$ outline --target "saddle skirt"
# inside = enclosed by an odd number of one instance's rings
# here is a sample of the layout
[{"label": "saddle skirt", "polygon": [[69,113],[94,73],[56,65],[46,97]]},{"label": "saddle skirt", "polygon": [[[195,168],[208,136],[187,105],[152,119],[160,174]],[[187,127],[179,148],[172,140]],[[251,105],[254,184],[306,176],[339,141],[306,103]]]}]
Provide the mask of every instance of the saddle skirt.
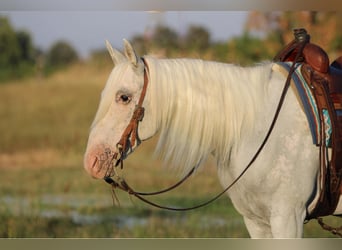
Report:
[{"label": "saddle skirt", "polygon": [[[313,144],[319,145],[319,141],[320,135],[321,125],[319,112],[315,98],[311,90],[309,85],[304,78],[301,72],[302,63],[298,63],[292,76],[291,86],[298,100],[300,105],[306,116],[311,133]],[[293,62],[276,62],[273,67],[273,71],[274,70],[281,72],[286,78]],[[329,144],[331,136],[331,123],[329,114],[326,112],[324,112],[324,118],[326,139],[326,143]]]},{"label": "saddle skirt", "polygon": [[[337,193],[331,194],[330,189],[330,176],[330,172],[332,151],[336,143],[333,140],[333,133],[336,134],[336,130],[342,134],[342,109],[340,109],[342,102],[338,99],[329,96],[328,102],[334,102],[334,112],[333,117],[327,108],[322,108],[322,105],[318,101],[317,93],[314,92],[312,82],[308,81],[306,76],[303,73],[303,67],[306,67],[305,63],[298,63],[292,76],[291,87],[296,95],[299,103],[306,116],[311,133],[313,144],[323,149],[322,154],[329,155],[329,157],[322,159],[319,170],[317,175],[316,186],[311,197],[307,202],[307,219],[310,219],[333,214],[342,214],[342,201],[341,192],[342,194],[341,170],[339,173],[339,178],[337,186],[339,186],[339,190]],[[292,61],[286,61],[284,62],[275,62],[273,66],[273,70],[281,72],[286,78],[292,65]],[[335,123],[333,127],[332,120],[334,119]],[[339,197],[331,197],[334,195]]]}]

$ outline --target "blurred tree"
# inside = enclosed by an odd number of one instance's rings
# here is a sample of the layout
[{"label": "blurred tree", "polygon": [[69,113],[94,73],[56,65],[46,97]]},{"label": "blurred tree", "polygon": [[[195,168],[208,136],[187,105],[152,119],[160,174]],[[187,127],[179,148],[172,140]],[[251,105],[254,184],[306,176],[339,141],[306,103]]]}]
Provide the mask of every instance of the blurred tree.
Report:
[{"label": "blurred tree", "polygon": [[[332,54],[336,53],[336,50],[341,50],[342,45],[339,45],[341,41],[342,33],[341,27],[342,21],[341,13],[337,12],[298,11],[297,12],[264,12],[254,11],[249,14],[246,24],[246,30],[252,34],[256,33],[260,35],[265,39],[265,43],[270,43],[276,52],[278,50],[293,39],[293,28],[305,28],[311,36],[311,41],[319,45]],[[280,46],[274,46],[277,42]]]},{"label": "blurred tree", "polygon": [[179,41],[177,32],[170,28],[165,26],[157,26],[155,30],[152,39],[153,45],[159,48],[163,48],[174,49],[178,48]]},{"label": "blurred tree", "polygon": [[342,30],[341,32],[342,24],[342,12],[337,12],[336,15],[336,29],[340,32],[337,32],[335,37],[332,40],[330,44],[331,51],[332,50],[336,50],[337,52],[337,54],[341,55],[342,53]]},{"label": "blurred tree", "polygon": [[57,41],[57,42],[53,44],[49,50],[46,55],[46,71],[47,73],[51,73],[51,72],[65,67],[77,61],[78,59],[78,55],[74,48],[67,42],[65,41]]},{"label": "blurred tree", "polygon": [[20,52],[18,43],[15,31],[11,27],[10,23],[6,17],[0,17],[0,66],[2,70],[3,71],[17,66],[19,62],[20,58]]},{"label": "blurred tree", "polygon": [[230,48],[229,47],[227,42],[216,42],[211,45],[211,50],[212,58],[217,61],[224,62],[225,62],[229,61],[228,57]]},{"label": "blurred tree", "polygon": [[232,61],[240,64],[245,65],[257,62],[264,60],[268,60],[272,58],[273,54],[269,51],[266,44],[265,44],[263,39],[253,36],[246,31],[242,36],[234,38],[228,42],[228,50],[229,52],[227,56],[228,57],[228,61]]},{"label": "blurred tree", "polygon": [[208,49],[210,45],[210,34],[208,30],[201,26],[190,26],[184,39],[185,46],[183,46],[187,49],[194,50],[200,50],[200,51]]},{"label": "blurred tree", "polygon": [[264,60],[271,60],[279,51],[284,46],[293,39],[293,28],[305,27],[311,36],[311,41],[319,45],[330,53],[331,60],[334,56],[333,51],[338,54],[342,49],[342,36],[340,27],[342,27],[342,13],[328,12],[305,11],[295,12],[283,12],[279,11],[271,12],[265,12],[251,11],[245,25],[245,30],[243,34],[237,37],[232,38],[228,41],[218,42],[211,41],[210,32],[203,27],[199,26],[190,26],[187,31],[182,37],[175,31],[171,28],[164,26],[158,26],[148,33],[135,35],[131,40],[135,48],[140,55],[148,54],[152,54],[157,57],[194,57],[225,62],[236,63],[244,65],[253,63]]},{"label": "blurred tree", "polygon": [[15,31],[12,27],[8,19],[0,16],[0,80],[5,80],[11,78],[15,78],[27,75],[34,71],[34,62],[35,64],[34,52],[35,50],[33,46],[30,34],[24,31]]},{"label": "blurred tree", "polygon": [[24,31],[20,31],[16,32],[16,35],[19,47],[19,51],[21,60],[29,62],[33,62],[34,60],[34,54],[35,52],[30,34],[28,32]]},{"label": "blurred tree", "polygon": [[148,41],[143,35],[135,35],[131,40],[132,44],[134,47],[136,51],[139,55],[145,55],[147,52],[147,46],[149,42]]},{"label": "blurred tree", "polygon": [[341,54],[342,50],[342,34],[339,34],[331,41],[330,45],[330,49],[335,51],[339,51]]}]

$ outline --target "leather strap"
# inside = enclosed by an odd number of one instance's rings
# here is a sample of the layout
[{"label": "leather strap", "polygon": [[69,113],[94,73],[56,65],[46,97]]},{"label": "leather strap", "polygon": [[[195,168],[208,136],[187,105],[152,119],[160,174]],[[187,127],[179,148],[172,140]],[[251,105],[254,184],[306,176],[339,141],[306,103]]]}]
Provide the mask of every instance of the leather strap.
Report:
[{"label": "leather strap", "polygon": [[[149,69],[147,64],[145,60],[141,58],[144,64],[144,82],[141,94],[138,102],[136,106],[131,119],[128,125],[124,131],[119,141],[116,146],[120,154],[120,158],[116,164],[116,167],[121,161],[121,165],[124,158],[126,158],[127,153],[130,149],[130,148],[134,146],[137,141],[138,146],[141,142],[138,135],[138,127],[139,123],[143,120],[145,108],[142,105],[145,98],[146,93],[148,84],[148,73]],[[115,158],[117,158],[118,154],[116,153],[114,157]]]}]

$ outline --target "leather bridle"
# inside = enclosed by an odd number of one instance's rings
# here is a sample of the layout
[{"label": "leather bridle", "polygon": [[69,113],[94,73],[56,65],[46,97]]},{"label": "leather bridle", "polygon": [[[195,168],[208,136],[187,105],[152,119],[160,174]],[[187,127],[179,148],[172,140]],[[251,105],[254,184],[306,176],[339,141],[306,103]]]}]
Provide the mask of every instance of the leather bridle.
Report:
[{"label": "leather bridle", "polygon": [[[196,206],[184,208],[175,208],[163,206],[150,201],[141,196],[157,195],[171,190],[182,184],[185,180],[189,178],[196,168],[195,165],[185,177],[171,187],[155,192],[147,193],[134,191],[127,183],[124,179],[117,175],[112,176],[117,180],[113,180],[109,175],[104,177],[104,180],[111,185],[113,189],[118,188],[136,197],[146,203],[159,208],[175,211],[184,211],[196,209],[208,205],[219,198],[241,179],[241,178],[252,165],[262,151],[272,132],[282,107],[289,87],[291,82],[291,78],[297,64],[301,59],[303,49],[308,41],[304,39],[298,41],[298,52],[289,71],[288,76],[284,85],[278,105],[271,124],[265,137],[253,157],[238,177],[236,177],[234,181],[221,192],[211,199]],[[129,123],[117,145],[118,153],[114,153],[114,159],[118,159],[115,165],[116,168],[120,163],[123,169],[123,161],[128,151],[136,143],[134,142],[140,143],[138,135],[138,124],[142,121],[144,114],[144,108],[142,104],[144,100],[148,83],[148,77],[149,69],[146,61],[142,58],[144,65],[144,83],[140,98]]]},{"label": "leather bridle", "polygon": [[141,58],[144,64],[144,82],[142,90],[138,102],[135,107],[133,114],[129,123],[123,133],[119,141],[116,145],[117,151],[112,158],[117,159],[115,166],[116,168],[120,163],[123,169],[123,160],[126,158],[127,154],[135,144],[136,142],[138,146],[141,142],[138,135],[138,127],[139,123],[143,120],[145,108],[142,105],[145,98],[146,93],[148,84],[148,73],[149,69],[148,66],[143,58]]},{"label": "leather bridle", "polygon": [[[123,162],[129,152],[135,144],[140,145],[141,141],[138,134],[138,127],[139,123],[143,120],[145,108],[142,106],[145,98],[148,84],[148,80],[149,68],[144,58],[140,58],[144,64],[144,82],[141,94],[137,104],[136,105],[133,114],[129,123],[123,133],[120,139],[116,145],[117,151],[113,154],[108,166],[104,179],[107,183],[111,184],[113,188],[118,188],[127,192],[131,194],[148,203],[157,207],[162,207],[141,197],[141,196],[154,195],[161,194],[169,191],[177,187],[183,183],[186,179],[190,177],[196,168],[197,167],[193,167],[187,175],[182,179],[175,184],[165,189],[159,191],[151,192],[137,192],[132,189],[123,178],[116,174],[116,171],[113,169],[120,165],[121,169],[123,168]],[[116,162],[113,166],[113,160],[116,160]],[[110,175],[114,172],[114,176]],[[165,208],[166,209],[173,209],[171,208]]]}]

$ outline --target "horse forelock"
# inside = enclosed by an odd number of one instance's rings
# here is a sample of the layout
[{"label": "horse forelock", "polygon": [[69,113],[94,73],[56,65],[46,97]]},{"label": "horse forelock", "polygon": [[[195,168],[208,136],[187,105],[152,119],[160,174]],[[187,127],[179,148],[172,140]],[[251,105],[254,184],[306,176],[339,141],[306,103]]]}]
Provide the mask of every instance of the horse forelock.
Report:
[{"label": "horse forelock", "polygon": [[145,112],[153,112],[160,131],[160,135],[156,151],[164,160],[169,165],[179,168],[184,173],[188,172],[193,166],[197,166],[208,157],[211,153],[215,153],[215,157],[220,161],[227,161],[233,144],[239,143],[240,135],[251,131],[259,108],[264,99],[267,84],[270,79],[271,63],[247,68],[227,64],[188,59],[160,59],[146,58],[150,71],[149,97],[150,109]]}]

